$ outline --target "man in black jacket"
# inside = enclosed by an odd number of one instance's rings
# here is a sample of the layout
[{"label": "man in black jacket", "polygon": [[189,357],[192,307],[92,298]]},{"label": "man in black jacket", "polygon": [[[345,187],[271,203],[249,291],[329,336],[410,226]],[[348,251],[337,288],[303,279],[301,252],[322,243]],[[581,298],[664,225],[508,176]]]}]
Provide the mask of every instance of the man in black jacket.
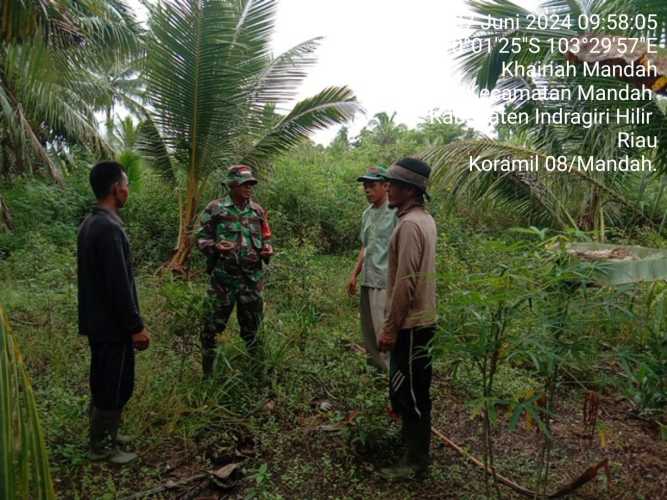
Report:
[{"label": "man in black jacket", "polygon": [[78,287],[79,333],[88,337],[91,352],[90,383],[92,398],[90,409],[90,460],[106,460],[123,465],[135,459],[136,454],[124,452],[118,447],[128,439],[118,434],[123,408],[132,395],[134,383],[134,349],[143,350],[149,346],[150,338],[141,318],[131,262],[129,243],[117,211],[126,203],[129,193],[128,179],[119,163],[106,160],[95,165],[90,174],[90,184],[98,202],[79,228],[78,239]]}]

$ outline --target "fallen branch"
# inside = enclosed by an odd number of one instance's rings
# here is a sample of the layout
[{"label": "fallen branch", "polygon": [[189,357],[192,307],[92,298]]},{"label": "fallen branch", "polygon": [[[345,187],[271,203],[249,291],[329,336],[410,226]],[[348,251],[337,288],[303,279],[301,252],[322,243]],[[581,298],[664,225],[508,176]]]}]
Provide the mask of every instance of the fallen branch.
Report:
[{"label": "fallen branch", "polygon": [[551,498],[556,498],[564,496],[571,493],[584,484],[594,479],[601,468],[604,468],[606,472],[609,485],[609,476],[608,459],[604,459],[599,463],[590,467],[579,477],[553,494],[548,496]]},{"label": "fallen branch", "polygon": [[495,478],[501,483],[507,486],[519,494],[529,497],[535,497],[536,493],[523,487],[511,480],[499,474],[479,460],[467,452],[465,450],[449,439],[436,428],[432,427],[432,432],[439,438],[449,447],[457,452],[471,462],[480,467]]},{"label": "fallen branch", "polygon": [[127,497],[122,498],[121,500],[135,500],[159,493],[163,491],[172,489],[180,487],[195,481],[209,477],[209,473],[201,473],[175,482],[169,481],[162,485]]},{"label": "fallen branch", "polygon": [[367,352],[365,348],[356,343],[351,342],[346,346],[352,351],[357,353],[366,354]]},{"label": "fallen branch", "polygon": [[[471,462],[483,469],[486,473],[491,475],[498,481],[521,495],[528,497],[536,498],[536,492],[523,487],[515,482],[499,474],[493,469],[489,467],[449,439],[436,428],[432,427],[432,432],[446,444],[450,448],[454,450]],[[558,498],[570,494],[582,486],[596,477],[600,469],[604,468],[606,472],[609,481],[608,459],[604,459],[599,463],[588,468],[584,473],[568,484],[562,487],[556,492],[547,496],[547,498]]]}]

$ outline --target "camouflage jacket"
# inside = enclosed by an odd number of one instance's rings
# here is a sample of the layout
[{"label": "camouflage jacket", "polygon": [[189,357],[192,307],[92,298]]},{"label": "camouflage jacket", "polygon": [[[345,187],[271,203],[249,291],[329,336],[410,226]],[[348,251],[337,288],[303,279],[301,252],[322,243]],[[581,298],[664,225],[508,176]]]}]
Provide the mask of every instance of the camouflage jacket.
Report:
[{"label": "camouflage jacket", "polygon": [[[208,258],[207,269],[213,281],[224,284],[239,280],[259,284],[263,278],[261,251],[264,246],[270,243],[263,235],[262,228],[262,222],[265,216],[265,211],[260,205],[251,200],[242,210],[236,206],[229,195],[224,198],[215,200],[208,204],[201,217],[201,227],[197,234],[197,243],[199,248]],[[222,241],[233,244],[233,249],[227,253],[220,253],[215,246]]]}]

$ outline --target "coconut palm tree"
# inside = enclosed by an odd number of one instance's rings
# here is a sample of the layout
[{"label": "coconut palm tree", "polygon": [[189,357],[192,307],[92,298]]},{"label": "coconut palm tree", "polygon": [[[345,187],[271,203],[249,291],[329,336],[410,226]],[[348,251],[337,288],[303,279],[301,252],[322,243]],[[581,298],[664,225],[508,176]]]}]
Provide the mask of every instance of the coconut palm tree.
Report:
[{"label": "coconut palm tree", "polygon": [[109,149],[99,135],[95,116],[96,106],[111,89],[100,84],[99,69],[102,64],[119,64],[137,50],[139,30],[130,10],[121,0],[42,0],[31,2],[20,0],[5,0],[0,11],[0,82],[0,142],[3,151],[2,168],[5,174],[13,170],[20,173],[31,172],[34,160],[46,166],[51,177],[58,182],[62,182],[62,176],[48,149],[48,144],[52,141],[86,144],[104,152]]},{"label": "coconut palm tree", "polygon": [[[144,106],[145,102],[145,88],[141,71],[145,55],[140,45],[136,54],[122,61],[106,61],[95,68],[94,73],[96,84],[101,91],[97,94],[97,98],[93,105],[95,110],[104,112],[104,123],[106,131],[106,139],[113,148],[114,135],[116,131],[116,109],[119,105],[121,109],[140,119],[144,117],[146,113]],[[127,124],[126,117],[121,118],[122,123]]]},{"label": "coconut palm tree", "polygon": [[[636,182],[620,175],[571,172],[555,176],[542,173],[510,172],[475,172],[468,168],[468,153],[480,152],[488,159],[539,157],[549,155],[561,155],[570,158],[576,155],[590,155],[611,158],[627,153],[617,147],[618,126],[595,126],[588,128],[571,125],[543,125],[532,119],[525,125],[513,127],[498,141],[487,139],[467,141],[431,150],[427,155],[441,171],[435,176],[442,182],[455,183],[454,194],[466,192],[511,204],[518,210],[559,225],[574,225],[586,229],[597,229],[600,236],[604,236],[605,218],[621,217],[628,209],[634,217],[647,218],[636,198],[644,182]],[[478,89],[532,90],[537,88],[560,89],[574,89],[578,86],[594,84],[601,87],[626,86],[623,82],[580,77],[570,78],[501,78],[502,64],[515,61],[525,64],[554,61],[564,63],[566,55],[553,54],[548,51],[550,38],[583,36],[574,26],[545,31],[526,28],[529,11],[509,1],[474,2],[468,2],[474,14],[475,31],[472,37],[489,41],[493,50],[481,52],[473,50],[470,43],[460,55],[461,69]],[[649,130],[636,130],[658,135],[661,142],[657,152],[644,152],[655,155],[657,165],[663,165],[667,156],[663,152],[667,144],[667,116],[654,100],[639,102],[605,102],[604,107],[620,109],[644,107],[655,114]],[[581,14],[605,14],[625,3],[614,0],[589,1],[549,0],[541,5],[550,12],[576,19]],[[518,99],[499,103],[506,105],[506,111],[528,111],[531,118],[536,108],[547,113],[559,110],[583,112],[591,109],[594,103],[577,100],[539,101],[522,101]],[[497,37],[530,37],[538,40],[542,51],[531,53],[526,43],[522,52],[507,55],[498,49]],[[522,27],[510,32],[493,29],[480,29],[489,16],[496,18],[519,18]],[[654,0],[633,0],[634,7],[650,4]],[[659,26],[664,26],[664,16]]]},{"label": "coconut palm tree", "polygon": [[347,87],[331,87],[297,103],[267,130],[266,106],[279,106],[293,98],[308,69],[315,61],[313,54],[318,44],[318,39],[309,40],[276,57],[271,55],[270,45],[277,0],[168,0],[149,6],[149,35],[145,74],[149,119],[143,124],[144,139],[142,148],[152,162],[168,179],[179,180],[180,230],[175,251],[167,267],[173,270],[183,270],[192,249],[191,235],[200,207],[202,189],[213,170],[239,162],[260,168],[276,155],[292,148],[316,130],[347,121],[360,108],[353,94]]},{"label": "coconut palm tree", "polygon": [[380,112],[375,114],[368,124],[368,129],[370,133],[371,140],[377,144],[384,145],[395,144],[398,140],[400,134],[406,130],[406,126],[403,124],[397,124],[395,120],[397,112],[393,112],[390,116],[387,112]]},{"label": "coconut palm tree", "polygon": [[506,213],[514,213],[531,224],[544,224],[559,228],[571,227],[585,229],[594,228],[601,221],[594,219],[585,219],[585,214],[589,214],[590,192],[596,193],[596,203],[593,218],[601,208],[601,198],[609,200],[641,220],[646,220],[646,216],[633,200],[625,195],[621,178],[616,178],[618,186],[610,182],[605,183],[594,176],[574,170],[570,173],[542,173],[526,171],[479,171],[470,167],[469,158],[477,158],[480,164],[485,160],[511,159],[529,161],[536,158],[543,163],[549,152],[534,135],[521,131],[506,139],[480,138],[459,140],[445,146],[432,148],[424,156],[434,167],[433,182],[435,186],[447,186],[452,202],[463,197],[469,206],[478,206],[488,201]]},{"label": "coconut palm tree", "polygon": [[[646,78],[628,78],[627,81],[638,86],[645,85],[660,95],[667,96],[667,53],[664,49],[667,33],[667,3],[659,0],[606,0],[601,6],[602,14],[626,15],[631,19],[637,16],[642,15],[655,21],[655,27],[647,23],[643,26],[641,22],[623,31],[598,33],[595,38],[599,38],[605,47],[610,46],[610,50],[599,51],[593,50],[592,43],[581,43],[581,49],[578,53],[569,55],[574,59],[579,61],[598,62],[602,64],[617,65],[623,63],[628,65],[650,63],[658,69],[656,75]],[[620,47],[623,42],[613,35],[619,35],[623,37],[636,37],[655,40],[661,43],[663,49],[654,54],[647,52],[647,45],[643,43],[633,44],[631,51],[626,47]]]}]

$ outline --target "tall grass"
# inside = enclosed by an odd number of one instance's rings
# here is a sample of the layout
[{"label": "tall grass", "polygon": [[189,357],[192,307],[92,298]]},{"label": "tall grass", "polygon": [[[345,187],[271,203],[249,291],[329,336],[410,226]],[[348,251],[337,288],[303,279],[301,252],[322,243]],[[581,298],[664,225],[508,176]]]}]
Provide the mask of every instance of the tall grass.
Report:
[{"label": "tall grass", "polygon": [[0,498],[7,499],[29,498],[34,499],[56,499],[54,491],[49,466],[46,445],[40,424],[33,392],[21,355],[11,333],[10,326],[4,311],[0,306]]}]

